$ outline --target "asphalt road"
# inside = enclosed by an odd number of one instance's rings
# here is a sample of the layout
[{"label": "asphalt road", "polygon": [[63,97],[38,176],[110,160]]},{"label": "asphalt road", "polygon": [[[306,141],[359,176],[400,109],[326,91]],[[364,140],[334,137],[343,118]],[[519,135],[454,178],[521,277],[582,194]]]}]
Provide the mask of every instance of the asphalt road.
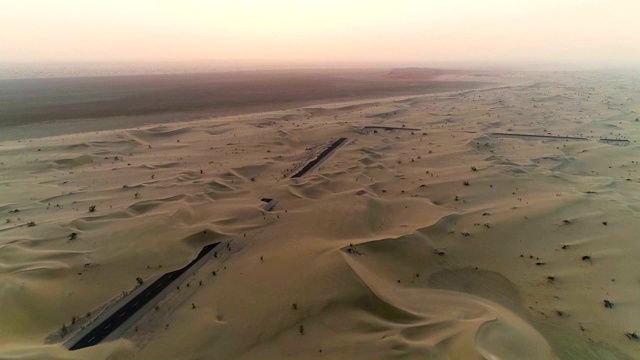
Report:
[{"label": "asphalt road", "polygon": [[123,305],[110,316],[97,325],[77,342],[69,348],[71,350],[76,350],[96,345],[103,340],[116,329],[120,326],[152,299],[173,282],[177,278],[185,272],[199,260],[216,247],[220,242],[205,246],[194,260],[184,267],[165,274],[149,285],[140,293]]},{"label": "asphalt road", "polygon": [[508,133],[491,133],[491,135],[499,136],[516,137],[540,138],[560,139],[563,140],[588,140],[590,139],[584,137],[564,136],[542,135],[530,134]]},{"label": "asphalt road", "polygon": [[364,126],[364,129],[380,129],[389,131],[394,130],[417,131],[419,131],[422,129],[414,128],[399,127],[379,126]]},{"label": "asphalt road", "polygon": [[312,169],[325,158],[330,155],[333,151],[347,140],[347,138],[340,138],[335,141],[321,153],[313,160],[306,164],[303,168],[290,177],[293,178],[298,178],[302,176]]}]

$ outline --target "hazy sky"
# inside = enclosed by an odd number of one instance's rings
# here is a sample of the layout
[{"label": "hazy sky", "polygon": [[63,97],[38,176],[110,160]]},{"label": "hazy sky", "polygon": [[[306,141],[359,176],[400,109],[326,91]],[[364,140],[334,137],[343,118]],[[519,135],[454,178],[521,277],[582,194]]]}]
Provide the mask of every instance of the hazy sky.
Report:
[{"label": "hazy sky", "polygon": [[344,61],[397,62],[464,61],[623,62],[640,62],[640,0],[421,0],[364,1],[334,0],[316,1],[294,0],[259,1],[255,0],[103,0],[0,0],[0,61],[16,61],[211,60],[252,59],[284,61]]}]

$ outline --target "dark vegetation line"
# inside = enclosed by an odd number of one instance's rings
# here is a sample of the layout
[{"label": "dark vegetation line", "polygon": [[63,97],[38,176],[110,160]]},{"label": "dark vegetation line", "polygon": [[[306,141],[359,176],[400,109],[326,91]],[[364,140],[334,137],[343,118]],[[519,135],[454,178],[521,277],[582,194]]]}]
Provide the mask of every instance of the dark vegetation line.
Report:
[{"label": "dark vegetation line", "polygon": [[471,89],[487,86],[489,84],[470,81],[446,81],[429,79],[402,79],[390,77],[385,70],[336,70],[239,71],[190,74],[160,74],[152,75],[30,79],[0,79],[0,123],[4,125],[19,126],[35,122],[176,113],[205,111],[209,114],[220,115],[242,114],[283,109],[349,100],[380,98],[405,95],[414,95]]},{"label": "dark vegetation line", "polygon": [[302,176],[311,170],[325,158],[331,154],[334,150],[345,142],[346,142],[347,138],[340,138],[335,141],[315,158],[315,159],[306,164],[303,168],[290,177],[293,178],[298,178]]},{"label": "dark vegetation line", "polygon": [[76,350],[96,345],[106,338],[110,334],[168,286],[177,278],[184,273],[219,244],[218,242],[206,246],[202,249],[196,258],[183,268],[166,273],[148,286],[141,292],[122,306],[110,316],[97,325],[77,342],[68,349],[71,350]]}]

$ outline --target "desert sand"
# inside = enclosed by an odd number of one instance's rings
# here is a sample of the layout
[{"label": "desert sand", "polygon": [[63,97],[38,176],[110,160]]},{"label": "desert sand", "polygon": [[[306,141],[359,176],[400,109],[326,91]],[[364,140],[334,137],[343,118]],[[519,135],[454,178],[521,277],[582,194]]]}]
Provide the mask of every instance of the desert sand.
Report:
[{"label": "desert sand", "polygon": [[[510,73],[482,77],[491,85],[428,94],[295,106],[290,109],[119,129],[0,142],[0,359],[599,359],[640,359],[640,343],[633,335],[640,330],[640,243],[636,238],[640,230],[640,160],[636,141],[640,136],[638,74],[608,72]],[[148,279],[187,264],[205,244],[225,240],[225,248],[118,339],[71,353],[60,340],[62,324],[72,333],[137,285],[136,278]],[[318,167],[299,179],[289,177],[337,138],[349,139]],[[493,133],[575,136],[586,140],[500,136]],[[367,125],[416,128],[421,130],[362,130]],[[280,203],[267,213],[260,198],[277,198]],[[605,143],[599,138],[628,139],[630,143]],[[465,80],[465,74],[448,74],[448,79]]]},{"label": "desert sand", "polygon": [[175,122],[287,109],[318,104],[404,95],[414,95],[483,87],[490,78],[485,73],[456,70],[410,68],[406,69],[317,69],[247,71],[121,76],[61,77],[26,79],[0,79],[0,141],[123,128],[160,123]]}]

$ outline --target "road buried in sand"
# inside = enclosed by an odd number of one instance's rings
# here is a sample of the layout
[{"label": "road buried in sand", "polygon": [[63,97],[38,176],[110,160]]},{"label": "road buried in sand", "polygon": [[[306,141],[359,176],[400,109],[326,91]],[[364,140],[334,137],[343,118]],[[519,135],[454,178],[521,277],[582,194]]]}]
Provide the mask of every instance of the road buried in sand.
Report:
[{"label": "road buried in sand", "polygon": [[301,177],[308,172],[312,170],[318,165],[334,151],[340,146],[347,141],[347,138],[339,138],[323,151],[313,160],[308,163],[300,170],[290,177],[293,178],[297,178]]},{"label": "road buried in sand", "polygon": [[510,137],[533,138],[554,139],[561,140],[590,140],[584,137],[566,136],[541,135],[533,134],[508,133],[502,133],[495,132],[489,134],[491,135],[501,137]]},{"label": "road buried in sand", "polygon": [[159,294],[172,283],[220,244],[220,241],[206,246],[202,249],[196,258],[183,268],[166,273],[152,283],[108,317],[98,324],[91,330],[71,346],[69,350],[76,350],[96,345],[103,340],[135,314],[139,311],[150,301]]}]

